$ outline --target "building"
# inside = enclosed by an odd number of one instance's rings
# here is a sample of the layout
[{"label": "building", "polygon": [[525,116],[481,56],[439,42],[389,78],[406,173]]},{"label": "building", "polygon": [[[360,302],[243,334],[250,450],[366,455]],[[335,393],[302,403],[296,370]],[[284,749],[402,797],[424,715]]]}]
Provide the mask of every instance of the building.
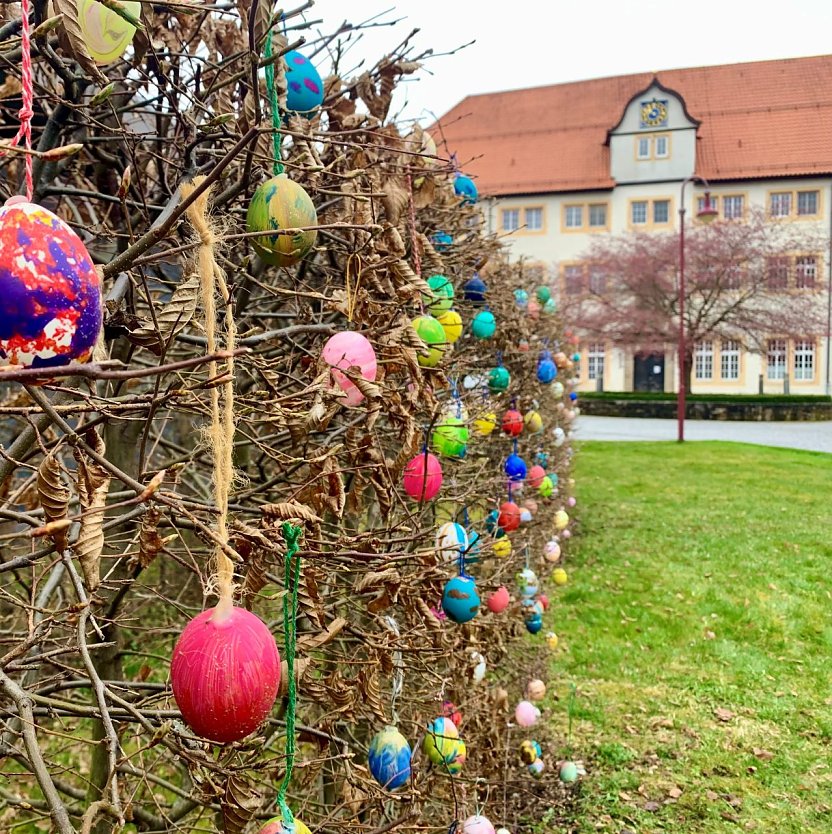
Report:
[{"label": "building", "polygon": [[[546,273],[563,298],[586,287],[587,269],[581,259],[593,237],[632,229],[678,231],[681,183],[691,174],[706,178],[721,217],[741,220],[750,206],[761,206],[776,220],[813,225],[827,240],[826,250],[798,253],[780,267],[789,288],[811,292],[825,312],[832,301],[828,242],[832,213],[832,55],[639,74],[467,97],[438,121],[434,134],[476,180],[490,230],[505,233],[515,256],[525,256]],[[830,394],[829,327],[824,334],[786,339],[775,333],[764,335],[764,351],[752,352],[736,341],[713,340],[696,345],[692,388],[694,393],[783,393]],[[612,343],[582,344],[581,383],[582,390],[676,390],[678,374],[675,352],[668,348],[663,354],[619,349]],[[703,187],[693,183],[685,195],[688,219],[702,199]]]}]

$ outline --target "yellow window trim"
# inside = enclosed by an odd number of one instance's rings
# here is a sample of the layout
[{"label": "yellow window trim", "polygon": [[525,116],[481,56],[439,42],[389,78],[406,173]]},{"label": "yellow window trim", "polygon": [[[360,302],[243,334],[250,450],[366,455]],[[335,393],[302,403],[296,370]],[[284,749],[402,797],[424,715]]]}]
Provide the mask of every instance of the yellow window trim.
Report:
[{"label": "yellow window trim", "polygon": [[[804,188],[774,188],[766,192],[765,211],[768,218],[775,221],[786,220],[809,221],[818,221],[824,217],[824,191],[819,186]],[[798,193],[817,192],[817,213],[810,215],[798,214]],[[773,194],[791,194],[790,211],[789,215],[772,215],[771,210],[771,198]]]},{"label": "yellow window trim", "polygon": [[[662,230],[672,229],[674,227],[675,205],[675,201],[673,197],[669,195],[658,195],[654,197],[636,198],[628,198],[627,211],[627,226],[629,230],[639,230],[643,231]],[[647,203],[647,222],[640,224],[636,224],[632,222],[632,207],[633,203]],[[665,223],[656,223],[653,221],[654,211],[654,203],[668,201],[668,221]]]},{"label": "yellow window trim", "polygon": [[[637,162],[645,162],[669,160],[672,156],[672,134],[668,132],[657,132],[653,133],[634,135],[633,159]],[[656,152],[656,140],[661,137],[667,139],[667,153],[662,156],[658,156]],[[639,156],[639,145],[642,140],[647,140],[649,153],[648,156]]]},{"label": "yellow window trim", "polygon": [[[499,231],[508,234],[519,236],[537,236],[547,234],[547,212],[545,204],[500,204]],[[542,214],[542,225],[540,229],[529,230],[525,225],[525,212],[531,209],[539,209]],[[518,217],[519,227],[515,230],[508,230],[503,225],[503,212],[508,211],[519,211]]]},{"label": "yellow window trim", "polygon": [[[562,234],[579,233],[593,233],[609,231],[611,222],[611,209],[610,202],[606,200],[589,200],[587,201],[572,201],[562,203],[560,214],[560,230]],[[606,224],[603,226],[589,226],[589,219],[590,208],[594,206],[604,206],[606,210]],[[582,222],[582,226],[567,226],[566,223],[567,208],[581,208],[582,212],[581,218]]]}]

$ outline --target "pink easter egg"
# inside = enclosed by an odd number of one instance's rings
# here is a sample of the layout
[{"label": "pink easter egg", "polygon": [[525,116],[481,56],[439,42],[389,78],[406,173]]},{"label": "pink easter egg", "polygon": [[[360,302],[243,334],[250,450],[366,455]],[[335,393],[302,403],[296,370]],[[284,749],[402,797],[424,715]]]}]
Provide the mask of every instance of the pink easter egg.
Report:
[{"label": "pink easter egg", "polygon": [[474,815],[465,820],[462,827],[463,834],[495,834],[495,829],[491,822],[485,816],[479,815]]},{"label": "pink easter egg", "polygon": [[506,586],[501,586],[489,595],[487,601],[487,605],[490,611],[494,613],[500,613],[506,609],[510,603],[510,596]]},{"label": "pink easter egg", "polygon": [[403,475],[403,486],[408,495],[413,499],[419,501],[432,500],[439,493],[443,480],[442,467],[436,456],[431,453],[422,453],[412,458],[406,466]]},{"label": "pink easter egg", "polygon": [[543,607],[544,612],[548,610],[550,603],[548,596],[545,594],[539,594],[538,600]]},{"label": "pink easter egg", "polygon": [[537,707],[529,701],[523,700],[518,703],[515,712],[515,719],[517,724],[522,727],[531,727],[536,723],[540,713]]},{"label": "pink easter egg", "polygon": [[575,507],[577,502],[575,497],[573,496],[569,496],[567,500],[567,503],[569,507]]},{"label": "pink easter egg", "polygon": [[536,464],[530,468],[527,474],[527,481],[531,487],[537,489],[546,475],[545,469],[541,466]]},{"label": "pink easter egg", "polygon": [[568,539],[571,538],[571,531],[567,529],[566,529],[564,530],[563,530],[561,535],[562,535],[564,539]]},{"label": "pink easter egg", "polygon": [[331,375],[344,393],[343,404],[349,407],[356,407],[365,397],[356,385],[341,371],[354,367],[358,368],[362,377],[369,381],[375,381],[377,373],[377,361],[375,352],[369,340],[359,333],[352,331],[345,331],[336,334],[329,339],[323,348],[322,355],[325,361],[332,366]]},{"label": "pink easter egg", "polygon": [[545,557],[548,562],[556,562],[560,559],[561,553],[561,549],[559,544],[556,540],[551,540],[546,543],[544,550]]},{"label": "pink easter egg", "polygon": [[535,320],[539,319],[540,311],[540,304],[534,299],[529,299],[527,306],[527,314],[530,319]]}]

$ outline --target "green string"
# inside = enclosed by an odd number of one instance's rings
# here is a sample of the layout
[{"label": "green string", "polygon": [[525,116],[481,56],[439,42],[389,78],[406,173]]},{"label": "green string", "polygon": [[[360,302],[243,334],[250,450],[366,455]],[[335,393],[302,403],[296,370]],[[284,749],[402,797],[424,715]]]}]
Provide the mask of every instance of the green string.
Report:
[{"label": "green string", "polygon": [[277,799],[287,831],[294,831],[294,816],[286,801],[286,795],[291,779],[296,750],[295,728],[296,706],[296,685],[294,664],[296,647],[296,631],[298,604],[298,586],[300,569],[299,540],[303,531],[301,527],[297,527],[286,521],[282,526],[282,531],[287,547],[284,562],[284,586],[288,594],[284,599],[283,610],[285,649],[288,677],[288,702],[286,712],[286,769],[283,781],[278,792]]},{"label": "green string", "polygon": [[277,94],[274,77],[275,73],[274,63],[270,60],[273,56],[272,45],[272,32],[270,28],[267,34],[265,45],[264,56],[267,63],[265,69],[267,89],[270,102],[272,121],[273,154],[274,158],[273,171],[275,176],[283,174],[284,167],[281,161],[282,156],[281,147],[282,136],[281,131],[281,121]]}]

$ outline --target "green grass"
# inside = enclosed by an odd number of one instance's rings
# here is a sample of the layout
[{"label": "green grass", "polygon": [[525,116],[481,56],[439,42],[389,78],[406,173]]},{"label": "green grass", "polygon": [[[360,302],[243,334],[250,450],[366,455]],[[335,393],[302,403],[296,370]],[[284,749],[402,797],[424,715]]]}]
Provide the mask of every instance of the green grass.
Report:
[{"label": "green grass", "polygon": [[554,711],[565,732],[568,689],[573,682],[579,691],[573,710],[572,748],[585,760],[588,773],[582,783],[574,832],[709,834],[744,831],[804,834],[832,829],[832,456],[735,444],[589,443],[580,444],[576,468],[579,534],[569,558],[570,581],[554,604],[555,625],[564,649],[558,652],[552,678],[559,703]]},{"label": "green grass", "polygon": [[[704,402],[754,404],[828,404],[832,402],[832,397],[822,395],[792,394],[788,395],[782,394],[747,395],[731,394],[689,394],[686,399],[691,402]],[[615,401],[647,401],[651,402],[660,401],[675,402],[677,397],[676,393],[670,392],[648,392],[628,391],[624,392],[606,391],[589,391],[579,393],[582,400]]]}]

